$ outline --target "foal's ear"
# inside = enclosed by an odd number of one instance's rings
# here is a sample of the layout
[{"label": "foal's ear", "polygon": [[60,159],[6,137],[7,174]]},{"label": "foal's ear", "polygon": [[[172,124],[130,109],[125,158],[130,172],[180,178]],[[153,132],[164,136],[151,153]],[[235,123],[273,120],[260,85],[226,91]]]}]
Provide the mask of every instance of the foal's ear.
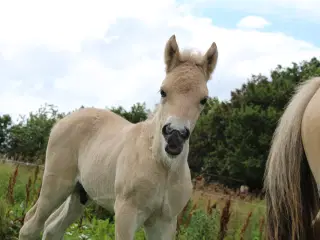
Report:
[{"label": "foal's ear", "polygon": [[218,57],[218,53],[217,46],[215,42],[213,42],[209,49],[207,51],[203,58],[203,68],[207,76],[208,80],[211,78],[211,75],[215,69],[217,63]]},{"label": "foal's ear", "polygon": [[167,42],[165,47],[165,51],[164,56],[166,68],[166,73],[170,72],[172,69],[178,65],[180,60],[179,59],[180,56],[178,44],[177,44],[175,35],[172,35]]}]

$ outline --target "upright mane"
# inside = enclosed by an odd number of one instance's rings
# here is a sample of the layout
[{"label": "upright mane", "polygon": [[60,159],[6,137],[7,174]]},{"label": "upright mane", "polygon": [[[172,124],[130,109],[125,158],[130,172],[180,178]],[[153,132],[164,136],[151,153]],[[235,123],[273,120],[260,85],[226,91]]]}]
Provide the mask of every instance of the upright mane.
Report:
[{"label": "upright mane", "polygon": [[184,50],[180,52],[180,61],[183,62],[189,62],[198,65],[203,63],[204,59],[204,53],[203,55],[200,51],[193,49],[184,49]]}]

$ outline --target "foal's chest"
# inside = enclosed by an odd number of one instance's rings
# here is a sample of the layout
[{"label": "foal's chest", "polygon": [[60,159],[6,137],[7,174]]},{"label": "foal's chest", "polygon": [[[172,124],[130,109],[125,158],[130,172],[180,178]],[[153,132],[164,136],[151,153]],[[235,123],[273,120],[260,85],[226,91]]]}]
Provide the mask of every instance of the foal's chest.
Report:
[{"label": "foal's chest", "polygon": [[178,215],[185,206],[190,198],[192,193],[192,186],[191,182],[185,181],[187,182],[180,183],[170,184],[165,191],[163,197],[163,201],[161,207],[161,214],[165,217],[170,217],[170,218]]}]

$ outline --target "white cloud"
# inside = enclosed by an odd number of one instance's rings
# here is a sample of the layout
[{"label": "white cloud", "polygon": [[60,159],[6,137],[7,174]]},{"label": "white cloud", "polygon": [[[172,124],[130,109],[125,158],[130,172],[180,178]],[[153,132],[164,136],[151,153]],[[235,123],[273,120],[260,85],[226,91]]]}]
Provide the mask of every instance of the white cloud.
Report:
[{"label": "white cloud", "polygon": [[165,43],[172,34],[176,34],[180,48],[193,47],[205,52],[214,40],[217,44],[219,51],[219,61],[216,72],[209,84],[210,95],[222,98],[228,98],[232,89],[240,86],[252,74],[267,73],[278,64],[286,65],[320,55],[320,48],[304,41],[295,39],[282,33],[260,32],[256,30],[226,29],[215,26],[209,18],[192,16],[192,5],[179,5],[173,0],[154,1],[140,0],[134,2],[125,0],[109,2],[100,0],[80,1],[66,1],[58,0],[51,3],[35,0],[31,0],[27,3],[19,2],[19,9],[16,0],[0,2],[0,85],[0,111],[14,114],[25,113],[35,110],[46,102],[57,105],[61,111],[69,111],[81,105],[101,107],[121,105],[127,107],[138,101],[146,101],[149,107],[153,107],[159,98],[158,89],[164,77],[163,51]]},{"label": "white cloud", "polygon": [[210,8],[210,7],[218,9],[221,8],[227,8],[230,10],[235,10],[240,11],[244,13],[254,13],[259,15],[264,14],[272,15],[276,15],[280,16],[285,19],[298,19],[302,21],[312,21],[318,23],[320,22],[320,16],[319,11],[320,5],[320,1],[316,0],[240,0],[242,1],[236,0],[193,0],[193,7],[200,8]]},{"label": "white cloud", "polygon": [[263,17],[255,16],[249,16],[242,18],[237,24],[238,27],[243,28],[261,29],[265,27],[266,26],[270,25],[270,22],[269,22],[265,19]]},{"label": "white cloud", "polygon": [[166,17],[170,17],[174,8],[174,1],[169,0],[157,1],[138,0],[134,1],[121,0],[117,1],[93,0],[88,1],[80,0],[72,0],[68,1],[60,0],[53,1],[31,0],[27,2],[23,1],[14,0],[10,1],[0,1],[0,30],[1,28],[0,42],[8,43],[12,46],[24,47],[30,45],[39,44],[43,44],[55,50],[65,50],[80,51],[81,47],[82,41],[89,39],[103,39],[106,33],[112,24],[116,24],[119,19],[124,18],[132,18],[141,20],[151,26],[166,21],[162,14],[165,12]]}]

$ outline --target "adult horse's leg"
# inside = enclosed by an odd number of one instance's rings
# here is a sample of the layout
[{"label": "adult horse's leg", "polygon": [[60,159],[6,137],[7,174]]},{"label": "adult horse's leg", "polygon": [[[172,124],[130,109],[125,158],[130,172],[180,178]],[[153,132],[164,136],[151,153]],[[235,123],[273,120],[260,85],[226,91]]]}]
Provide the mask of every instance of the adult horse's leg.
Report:
[{"label": "adult horse's leg", "polygon": [[59,240],[63,239],[64,234],[67,228],[83,214],[85,207],[85,202],[81,202],[80,196],[79,192],[74,191],[67,199],[47,220],[45,224],[44,231],[42,239],[45,240]]},{"label": "adult horse's leg", "polygon": [[171,240],[175,239],[177,222],[177,218],[176,217],[170,220],[157,219],[153,221],[148,222],[148,221],[144,224],[144,228],[147,240]]}]

